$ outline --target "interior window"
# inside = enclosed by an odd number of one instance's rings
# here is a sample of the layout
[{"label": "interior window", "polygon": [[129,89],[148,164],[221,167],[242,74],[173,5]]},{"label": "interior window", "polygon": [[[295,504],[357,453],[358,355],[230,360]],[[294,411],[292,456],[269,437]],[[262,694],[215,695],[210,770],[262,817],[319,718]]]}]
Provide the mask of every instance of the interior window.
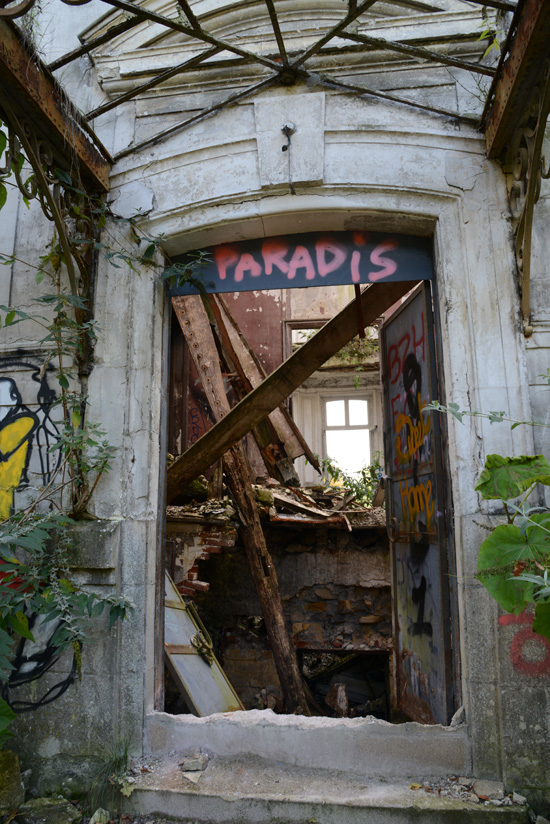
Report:
[{"label": "interior window", "polygon": [[348,474],[353,474],[359,472],[363,466],[370,464],[371,460],[371,427],[369,427],[369,401],[367,397],[360,398],[353,396],[323,398],[324,424],[324,456],[329,458]]}]

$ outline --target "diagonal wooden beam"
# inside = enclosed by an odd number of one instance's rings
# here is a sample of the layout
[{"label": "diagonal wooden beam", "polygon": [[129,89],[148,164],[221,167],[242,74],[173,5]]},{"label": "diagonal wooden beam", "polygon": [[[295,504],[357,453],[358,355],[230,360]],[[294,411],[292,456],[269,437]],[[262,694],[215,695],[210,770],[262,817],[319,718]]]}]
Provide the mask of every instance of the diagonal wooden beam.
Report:
[{"label": "diagonal wooden beam", "polygon": [[351,9],[342,21],[331,29],[321,38],[317,41],[296,60],[291,65],[291,69],[296,69],[310,57],[315,54],[329,41],[340,34],[347,26],[374,4],[377,0],[363,0],[352,12]]},{"label": "diagonal wooden beam", "polygon": [[272,26],[278,46],[282,62],[284,66],[288,66],[289,61],[278,19],[273,0],[265,0],[270,17]]},{"label": "diagonal wooden beam", "polygon": [[48,66],[49,70],[53,72],[109,41],[115,37],[129,30],[144,20],[142,14],[138,14],[131,18],[111,27],[108,31],[93,40],[89,41],[76,49],[51,62]]},{"label": "diagonal wooden beam", "polygon": [[397,41],[389,41],[382,38],[377,38],[369,36],[344,32],[339,36],[354,42],[363,43],[368,46],[383,50],[393,51],[414,57],[419,57],[431,62],[434,62],[466,70],[484,75],[493,77],[495,74],[495,68],[473,63],[444,55],[430,50],[420,46],[413,46]]},{"label": "diagonal wooden beam", "polygon": [[271,76],[252,86],[228,96],[227,98],[205,109],[188,119],[174,125],[141,142],[126,149],[116,155],[114,160],[117,161],[133,153],[149,146],[154,145],[162,140],[166,137],[184,129],[188,126],[200,121],[219,110],[259,91],[271,85],[279,79],[279,74]]},{"label": "diagonal wooden beam", "polygon": [[[268,377],[254,389],[182,455],[168,470],[167,501],[172,501],[187,484],[223,455],[258,423],[267,416],[278,406],[329,358],[347,344],[357,334],[357,303],[354,299]],[[408,292],[417,282],[389,282],[369,285],[361,294],[360,299],[365,325],[372,324],[387,309]]]},{"label": "diagonal wooden beam", "polygon": [[204,52],[203,53],[157,75],[149,81],[138,86],[126,93],[87,113],[86,118],[90,120],[107,112],[127,101],[173,77],[200,64],[207,59],[221,51],[221,47],[214,46]]},{"label": "diagonal wooden beam", "polygon": [[364,94],[392,102],[398,103],[418,109],[445,116],[475,125],[479,125],[479,117],[464,115],[454,111],[431,106],[402,98],[388,93],[375,90],[371,88],[342,82],[316,72],[315,76],[320,84],[332,88],[345,90],[360,95]]}]

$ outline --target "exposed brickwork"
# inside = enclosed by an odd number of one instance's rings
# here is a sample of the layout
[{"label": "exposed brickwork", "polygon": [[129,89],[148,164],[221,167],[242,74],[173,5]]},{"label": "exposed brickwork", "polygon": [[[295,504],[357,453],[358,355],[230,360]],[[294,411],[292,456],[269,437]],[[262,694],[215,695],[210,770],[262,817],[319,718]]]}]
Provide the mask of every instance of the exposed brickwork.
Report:
[{"label": "exposed brickwork", "polygon": [[184,598],[191,598],[199,592],[206,592],[209,588],[209,583],[199,580],[199,560],[205,561],[212,555],[216,555],[227,549],[234,547],[236,539],[236,530],[230,526],[226,527],[193,523],[178,523],[178,532],[169,531],[166,542],[167,567],[179,591]]}]

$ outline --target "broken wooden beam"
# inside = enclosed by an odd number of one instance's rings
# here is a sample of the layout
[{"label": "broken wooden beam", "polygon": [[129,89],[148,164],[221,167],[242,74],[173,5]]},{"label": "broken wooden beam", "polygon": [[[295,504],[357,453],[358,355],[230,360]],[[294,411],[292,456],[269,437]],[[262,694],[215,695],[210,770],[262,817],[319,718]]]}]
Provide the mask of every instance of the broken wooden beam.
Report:
[{"label": "broken wooden beam", "polygon": [[[226,302],[221,295],[207,296],[218,304],[226,321],[226,327],[243,368],[246,372],[251,385],[250,390],[259,385],[267,376],[261,363],[253,350],[248,344]],[[291,459],[305,455],[306,459],[321,473],[321,469],[317,457],[311,450],[285,405],[281,404],[269,416],[281,440],[284,444],[286,453]]]},{"label": "broken wooden beam", "polygon": [[[252,487],[251,469],[241,444],[235,444],[224,456],[223,460],[227,482],[239,511],[241,522],[241,536],[260,603],[282,691],[287,712],[309,714],[296,655],[286,627],[275,568],[267,547]],[[231,411],[219,363],[218,353],[206,310],[199,295],[179,298],[177,315],[201,380],[214,418],[219,421]]]},{"label": "broken wooden beam", "polygon": [[[167,497],[168,502],[172,501],[183,487],[212,464],[278,406],[327,360],[353,339],[357,332],[357,303],[354,299],[271,374],[190,447],[168,470]],[[394,282],[371,284],[361,294],[360,299],[365,325],[372,324],[387,309],[414,287],[418,281]]]}]

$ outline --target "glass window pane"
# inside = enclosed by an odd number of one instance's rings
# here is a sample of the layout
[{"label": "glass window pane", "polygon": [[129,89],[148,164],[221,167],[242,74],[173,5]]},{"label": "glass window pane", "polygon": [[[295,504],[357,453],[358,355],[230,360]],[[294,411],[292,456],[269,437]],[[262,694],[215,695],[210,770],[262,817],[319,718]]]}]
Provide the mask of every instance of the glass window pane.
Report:
[{"label": "glass window pane", "polygon": [[349,405],[349,426],[358,426],[362,425],[364,426],[368,424],[368,404],[367,400],[361,399],[351,399],[348,401]]},{"label": "glass window pane", "polygon": [[345,426],[345,400],[335,400],[333,401],[327,401],[325,405],[326,407],[326,426]]},{"label": "glass window pane", "polygon": [[327,455],[343,470],[349,474],[359,472],[362,467],[369,464],[371,460],[370,449],[370,439],[369,430],[362,430],[342,430],[326,431],[326,447]]}]

